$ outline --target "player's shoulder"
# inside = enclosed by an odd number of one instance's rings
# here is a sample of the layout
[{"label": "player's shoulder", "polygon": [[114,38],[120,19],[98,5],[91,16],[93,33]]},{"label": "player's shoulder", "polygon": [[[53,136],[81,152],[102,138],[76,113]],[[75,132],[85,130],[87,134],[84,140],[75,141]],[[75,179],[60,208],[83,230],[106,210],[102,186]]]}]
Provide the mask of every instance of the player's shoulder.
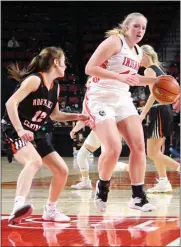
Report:
[{"label": "player's shoulder", "polygon": [[138,52],[138,56],[139,54],[142,58],[143,54],[143,50],[141,48],[138,44],[135,44],[135,46]]},{"label": "player's shoulder", "polygon": [[109,35],[111,36],[107,37],[106,41],[107,40],[106,42],[108,42],[112,44],[114,44],[114,46],[118,45],[123,44],[121,37],[121,35],[117,34],[112,34],[114,35]]},{"label": "player's shoulder", "polygon": [[40,85],[41,81],[41,77],[37,74],[31,74],[22,81],[21,86],[29,88],[31,91],[36,91]]},{"label": "player's shoulder", "polygon": [[155,70],[151,67],[149,67],[144,70],[144,75],[149,76],[155,76]]}]

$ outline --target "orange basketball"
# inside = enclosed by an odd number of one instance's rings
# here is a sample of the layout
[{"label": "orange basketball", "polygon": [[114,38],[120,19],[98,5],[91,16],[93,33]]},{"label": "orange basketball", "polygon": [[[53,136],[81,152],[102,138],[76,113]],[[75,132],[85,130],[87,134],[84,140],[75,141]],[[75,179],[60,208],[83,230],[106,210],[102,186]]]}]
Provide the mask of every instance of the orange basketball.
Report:
[{"label": "orange basketball", "polygon": [[171,76],[167,75],[164,75],[159,77],[157,82],[153,85],[152,92],[158,102],[164,104],[172,104],[177,96],[180,92],[180,87],[176,79]]}]

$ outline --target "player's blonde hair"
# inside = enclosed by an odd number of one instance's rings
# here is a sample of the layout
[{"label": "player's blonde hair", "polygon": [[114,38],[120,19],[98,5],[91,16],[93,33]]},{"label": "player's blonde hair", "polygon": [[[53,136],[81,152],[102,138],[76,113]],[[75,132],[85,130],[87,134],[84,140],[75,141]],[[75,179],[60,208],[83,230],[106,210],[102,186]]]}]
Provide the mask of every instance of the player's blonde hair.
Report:
[{"label": "player's blonde hair", "polygon": [[132,13],[126,16],[122,23],[118,24],[118,27],[115,28],[106,32],[106,37],[108,37],[115,34],[119,34],[124,35],[126,31],[126,26],[130,24],[129,23],[136,17],[140,17],[141,16],[145,18],[147,22],[147,18],[142,14],[137,12],[133,12],[135,13]]},{"label": "player's blonde hair", "polygon": [[142,45],[141,48],[144,54],[149,55],[147,56],[151,57],[152,60],[154,64],[155,65],[159,67],[161,70],[161,66],[162,67],[160,62],[159,61],[157,52],[156,52],[152,46],[145,44],[147,45]]}]

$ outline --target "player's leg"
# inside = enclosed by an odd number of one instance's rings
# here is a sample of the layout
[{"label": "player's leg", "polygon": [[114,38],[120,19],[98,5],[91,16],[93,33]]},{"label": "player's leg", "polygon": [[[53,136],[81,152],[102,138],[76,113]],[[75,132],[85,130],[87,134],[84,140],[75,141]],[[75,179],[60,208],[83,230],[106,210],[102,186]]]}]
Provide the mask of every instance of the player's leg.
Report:
[{"label": "player's leg", "polygon": [[92,130],[86,139],[83,145],[79,151],[77,157],[77,162],[79,166],[82,177],[82,181],[76,184],[71,186],[71,188],[76,189],[92,189],[92,186],[91,181],[89,177],[89,164],[88,159],[89,155],[95,151],[100,147],[100,143],[94,132]]},{"label": "player's leg", "polygon": [[20,222],[23,218],[27,217],[31,214],[33,209],[31,204],[25,205],[25,200],[29,192],[31,187],[32,181],[36,173],[42,165],[42,160],[40,156],[37,152],[33,145],[29,142],[25,146],[18,150],[14,155],[15,159],[20,163],[24,165],[24,167],[20,173],[17,181],[17,185],[16,194],[13,210],[11,214],[9,219],[9,223],[16,223]]},{"label": "player's leg", "polygon": [[96,124],[95,128],[94,130],[97,136],[104,148],[104,149],[100,156],[99,157],[98,163],[99,179],[97,182],[96,186],[95,203],[97,207],[100,211],[105,211],[107,206],[106,202],[107,202],[111,176],[114,168],[119,158],[121,150],[121,143],[119,134],[115,120],[111,119],[107,119]]},{"label": "player's leg", "polygon": [[118,128],[120,132],[120,133],[128,145],[130,149],[129,164],[129,170],[131,182],[132,190],[132,197],[133,197],[129,205],[132,208],[138,209],[142,211],[151,211],[156,209],[155,207],[148,202],[144,189],[144,181],[145,177],[146,161],[145,148],[143,130],[141,122],[138,116],[136,116],[132,115],[118,122]]},{"label": "player's leg", "polygon": [[156,139],[152,138],[149,138],[147,141],[147,152],[148,158],[152,160],[154,163],[158,172],[159,177],[158,182],[153,188],[147,190],[147,192],[151,193],[156,192],[168,192],[172,191],[172,187],[168,179],[167,178],[167,174],[166,167],[176,170],[180,167],[178,162],[177,162],[168,156],[163,154],[161,150],[162,145],[164,141],[164,138],[160,138]]},{"label": "player's leg", "polygon": [[67,222],[70,221],[70,218],[59,211],[56,207],[57,201],[61,193],[65,186],[67,180],[68,172],[68,168],[66,164],[59,154],[55,151],[49,139],[49,135],[48,134],[44,135],[40,139],[36,140],[36,147],[38,152],[42,158],[42,161],[45,166],[51,171],[53,175],[50,186],[48,199],[46,204],[44,207],[43,219],[45,220],[58,221],[63,221]]},{"label": "player's leg", "polygon": [[68,222],[70,221],[70,218],[62,213],[61,211],[56,208],[58,199],[61,193],[65,186],[67,180],[68,172],[68,168],[66,164],[59,154],[55,151],[50,153],[42,158],[43,162],[47,167],[49,169],[50,169],[53,174],[49,190],[49,196],[46,204],[44,207],[43,219],[46,220]]}]

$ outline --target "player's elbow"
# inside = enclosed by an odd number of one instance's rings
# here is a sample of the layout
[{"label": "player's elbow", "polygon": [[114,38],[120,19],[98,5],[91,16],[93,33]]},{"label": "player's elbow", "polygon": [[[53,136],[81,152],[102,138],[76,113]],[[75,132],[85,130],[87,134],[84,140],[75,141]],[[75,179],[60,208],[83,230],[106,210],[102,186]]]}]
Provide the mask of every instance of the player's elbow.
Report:
[{"label": "player's elbow", "polygon": [[57,114],[53,113],[50,115],[51,120],[56,121],[57,121]]},{"label": "player's elbow", "polygon": [[92,75],[92,66],[88,65],[90,64],[88,63],[85,68],[85,74],[88,75]]},{"label": "player's elbow", "polygon": [[10,97],[10,100],[9,98],[5,105],[7,110],[11,108],[15,105],[17,105],[17,102],[13,101]]}]

